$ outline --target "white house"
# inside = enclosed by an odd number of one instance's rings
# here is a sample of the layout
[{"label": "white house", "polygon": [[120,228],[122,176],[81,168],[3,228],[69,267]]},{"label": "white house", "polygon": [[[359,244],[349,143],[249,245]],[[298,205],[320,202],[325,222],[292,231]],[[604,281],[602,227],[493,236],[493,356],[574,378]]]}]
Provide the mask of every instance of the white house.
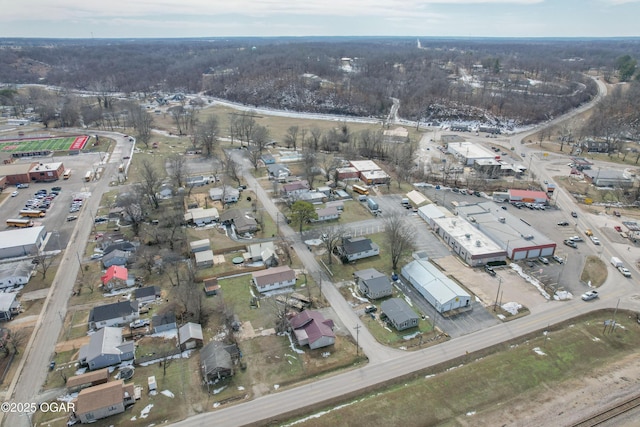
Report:
[{"label": "white house", "polygon": [[309,192],[309,185],[307,181],[295,181],[282,185],[281,192],[283,196],[290,197],[299,197],[301,194]]},{"label": "white house", "polygon": [[277,289],[296,286],[295,285],[296,280],[295,271],[288,266],[281,266],[279,267],[271,268],[264,270],[256,271],[252,273],[253,281],[258,291],[262,293]]},{"label": "white house", "polygon": [[226,186],[220,187],[213,188],[209,190],[209,195],[212,201],[220,201],[224,203],[234,203],[238,202],[240,195],[239,190],[230,186]]},{"label": "white house", "polygon": [[219,220],[219,214],[217,208],[194,208],[188,210],[184,215],[184,220],[187,222],[192,222],[198,226],[202,226]]},{"label": "white house", "polygon": [[343,258],[350,262],[353,261],[374,256],[379,255],[379,246],[368,238],[362,237],[357,237],[353,238],[343,238],[342,245],[337,248]]},{"label": "white house", "polygon": [[328,207],[315,209],[318,217],[316,221],[320,222],[321,221],[325,221],[339,219],[340,213],[336,206],[332,206]]},{"label": "white house", "polygon": [[27,284],[31,276],[34,266],[28,261],[22,261],[0,264],[0,289],[16,287],[22,285]]}]

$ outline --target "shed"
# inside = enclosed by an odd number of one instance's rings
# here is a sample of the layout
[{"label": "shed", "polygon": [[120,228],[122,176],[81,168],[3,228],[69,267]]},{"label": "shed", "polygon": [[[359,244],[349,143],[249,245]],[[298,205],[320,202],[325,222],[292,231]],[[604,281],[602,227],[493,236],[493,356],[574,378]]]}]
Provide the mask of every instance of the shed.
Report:
[{"label": "shed", "polygon": [[218,278],[213,277],[215,278],[208,278],[203,281],[203,285],[204,291],[206,296],[212,296],[217,295],[218,291],[220,290],[220,286],[218,283]]},{"label": "shed", "polygon": [[177,329],[176,317],[173,312],[168,312],[166,313],[152,316],[152,327],[154,333],[158,333],[167,331]]},{"label": "shed", "polygon": [[190,248],[192,253],[194,253],[209,250],[211,249],[211,244],[210,239],[203,239],[201,240],[193,241],[189,243]]},{"label": "shed", "polygon": [[202,347],[203,343],[203,336],[202,329],[201,325],[196,323],[188,322],[179,328],[178,333],[179,343],[181,350],[187,350]]},{"label": "shed", "polygon": [[195,263],[197,268],[205,268],[210,267],[214,265],[214,255],[212,250],[204,250],[206,251],[196,252],[195,255]]}]

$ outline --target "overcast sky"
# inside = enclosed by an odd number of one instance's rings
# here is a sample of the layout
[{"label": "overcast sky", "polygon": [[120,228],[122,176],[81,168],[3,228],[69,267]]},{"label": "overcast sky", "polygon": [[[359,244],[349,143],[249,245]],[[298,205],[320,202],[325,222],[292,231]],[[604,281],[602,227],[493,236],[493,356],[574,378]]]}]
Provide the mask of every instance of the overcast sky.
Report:
[{"label": "overcast sky", "polygon": [[640,0],[162,0],[0,0],[0,37],[91,38],[261,36],[423,36],[505,37],[599,37],[640,36]]}]

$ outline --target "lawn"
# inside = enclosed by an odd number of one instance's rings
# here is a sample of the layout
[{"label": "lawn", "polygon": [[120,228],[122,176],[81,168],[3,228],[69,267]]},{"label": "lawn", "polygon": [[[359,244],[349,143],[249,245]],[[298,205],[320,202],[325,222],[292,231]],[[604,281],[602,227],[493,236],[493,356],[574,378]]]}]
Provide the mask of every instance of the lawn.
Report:
[{"label": "lawn", "polygon": [[607,270],[606,264],[602,260],[595,256],[588,256],[585,261],[585,264],[581,275],[580,280],[585,283],[589,283],[590,281],[592,287],[598,287],[602,285],[606,280],[608,275]]},{"label": "lawn", "polygon": [[554,398],[547,393],[563,382],[588,375],[597,367],[600,372],[605,372],[607,364],[635,353],[640,336],[640,328],[632,324],[636,317],[619,312],[617,317],[621,325],[614,333],[603,334],[601,320],[611,317],[612,313],[597,312],[566,323],[563,329],[552,331],[545,335],[541,333],[493,348],[487,354],[471,354],[452,361],[445,366],[416,374],[413,380],[404,379],[396,384],[387,385],[381,390],[372,391],[341,407],[317,408],[324,410],[315,417],[309,417],[298,424],[310,427],[332,425],[399,425],[408,426],[441,425],[459,425],[459,417],[465,417],[469,425],[475,425],[472,414],[487,412],[498,407],[508,407],[537,398]]}]

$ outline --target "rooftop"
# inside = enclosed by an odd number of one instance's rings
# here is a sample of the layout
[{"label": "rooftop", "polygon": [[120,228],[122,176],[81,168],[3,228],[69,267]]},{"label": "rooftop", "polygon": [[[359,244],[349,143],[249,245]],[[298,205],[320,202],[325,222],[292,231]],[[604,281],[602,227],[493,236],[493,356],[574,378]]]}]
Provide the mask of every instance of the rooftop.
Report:
[{"label": "rooftop", "polygon": [[35,244],[38,238],[44,229],[44,226],[34,226],[34,227],[3,231],[0,232],[0,249],[22,246],[26,246]]}]

